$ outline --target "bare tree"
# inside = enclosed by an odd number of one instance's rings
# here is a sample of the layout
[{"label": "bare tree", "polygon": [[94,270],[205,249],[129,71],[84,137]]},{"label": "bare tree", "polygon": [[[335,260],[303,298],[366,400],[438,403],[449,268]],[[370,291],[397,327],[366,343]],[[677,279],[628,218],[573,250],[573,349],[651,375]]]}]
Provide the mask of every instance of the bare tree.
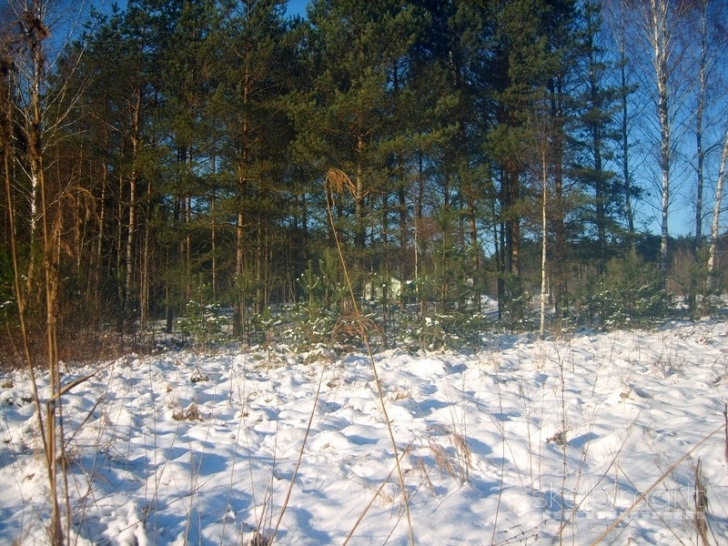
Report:
[{"label": "bare tree", "polygon": [[[64,201],[69,194],[68,186],[60,183],[50,184],[46,175],[46,138],[65,116],[58,113],[56,119],[48,120],[48,104],[57,97],[48,92],[48,43],[51,33],[48,23],[51,18],[51,7],[63,9],[62,3],[48,0],[9,0],[5,9],[10,21],[0,55],[2,78],[0,108],[2,115],[2,146],[7,202],[10,219],[15,293],[18,304],[22,341],[29,371],[32,376],[50,491],[51,519],[48,527],[51,544],[63,544],[66,536],[70,537],[70,508],[65,468],[61,461],[65,459],[63,433],[62,395],[79,382],[73,382],[62,387],[58,351],[59,294],[61,281],[59,271]],[[29,218],[31,258],[26,273],[21,272],[15,238],[17,191],[13,191],[9,164],[11,152],[15,152],[17,164],[29,179],[30,214]],[[50,392],[43,404],[38,394],[35,364],[30,352],[26,324],[26,305],[29,294],[36,294],[42,308],[38,314],[44,317],[46,362],[50,383]],[[34,246],[37,246],[38,263],[42,276],[36,273]],[[16,151],[12,149],[12,138],[23,143]],[[66,518],[65,532],[62,518],[64,499]],[[65,87],[59,84],[58,95],[66,92]],[[25,275],[25,288],[21,287],[20,278]],[[10,135],[15,128],[18,136]]]},{"label": "bare tree", "polygon": [[[31,215],[31,241],[35,239],[36,223],[40,220],[41,230],[44,297],[45,301],[47,365],[50,377],[51,401],[45,408],[45,424],[42,418],[43,411],[38,400],[38,409],[41,428],[43,435],[46,467],[48,475],[52,513],[49,529],[52,544],[63,544],[63,536],[60,499],[58,492],[59,483],[58,464],[59,437],[56,426],[56,418],[60,409],[53,400],[60,391],[60,378],[57,348],[58,256],[53,241],[56,222],[52,222],[52,202],[47,192],[43,158],[43,115],[42,92],[46,76],[45,72],[46,64],[44,42],[51,34],[45,23],[46,6],[39,0],[27,2],[13,4],[14,15],[19,33],[20,52],[18,56],[20,77],[24,79],[25,86],[20,86],[25,99],[21,114],[24,118],[27,162],[29,166]],[[28,274],[28,287],[35,281],[35,275]],[[33,363],[31,358],[27,364],[33,373]],[[30,272],[34,271],[31,262]]]},{"label": "bare tree", "polygon": [[[711,142],[711,126],[715,119],[711,119],[717,96],[725,97],[725,93],[716,93],[715,81],[720,72],[717,61],[721,58],[720,52],[726,45],[725,32],[717,22],[721,13],[725,13],[724,3],[713,0],[697,0],[695,8],[694,26],[689,27],[690,37],[697,35],[697,49],[694,54],[697,76],[697,86],[695,92],[694,126],[695,136],[695,162],[694,166],[696,175],[694,210],[694,225],[695,232],[693,253],[697,262],[703,239],[704,202],[706,170],[711,152],[719,148],[721,143],[715,141]],[[719,208],[715,212],[711,227],[707,287],[710,287],[714,264],[714,251],[713,242],[716,240],[719,216]],[[692,274],[690,281],[689,304],[692,311],[696,308],[697,302],[698,278]],[[721,164],[716,196],[716,202],[720,208],[722,188],[723,165]]]},{"label": "bare tree", "polygon": [[[680,38],[692,6],[691,0],[625,0],[622,4],[622,9],[628,11],[639,31],[638,35],[649,52],[651,75],[644,80],[652,82],[650,86],[654,91],[654,102],[658,139],[656,152],[659,177],[660,211],[660,267],[663,275],[667,275],[669,230],[668,225],[671,203],[673,199],[672,186],[675,140],[675,126],[676,112],[682,98],[676,91],[680,84],[678,70],[684,58],[682,44]],[[636,57],[645,52],[633,49]]]},{"label": "bare tree", "polygon": [[648,6],[645,19],[645,31],[652,49],[654,74],[657,91],[656,103],[660,137],[659,166],[661,177],[661,223],[660,266],[663,274],[667,274],[668,258],[668,226],[671,185],[671,173],[673,134],[670,105],[671,96],[669,84],[675,67],[675,44],[683,14],[686,10],[686,3],[679,0],[650,0]]},{"label": "bare tree", "polygon": [[696,173],[697,177],[696,184],[695,217],[695,252],[699,249],[702,233],[704,177],[704,167],[705,155],[703,134],[705,106],[707,98],[707,78],[709,66],[708,53],[708,10],[709,0],[700,0],[698,35],[700,39],[700,47],[698,57],[698,86],[696,103],[695,122],[696,150]]},{"label": "bare tree", "polygon": [[715,262],[720,222],[722,195],[725,182],[725,164],[728,157],[728,134],[724,135],[722,130],[715,136],[714,127],[723,127],[726,121],[724,107],[726,94],[723,90],[725,86],[724,68],[727,61],[725,50],[728,39],[724,21],[727,14],[725,2],[713,0],[699,0],[696,4],[695,26],[690,33],[699,37],[697,50],[695,56],[698,77],[695,102],[695,129],[696,149],[695,166],[696,176],[695,199],[695,251],[696,257],[702,244],[703,235],[702,226],[705,214],[704,194],[706,190],[706,178],[710,176],[713,155],[722,145],[723,150],[718,170],[709,240],[707,271],[707,287],[710,291],[715,272]]}]

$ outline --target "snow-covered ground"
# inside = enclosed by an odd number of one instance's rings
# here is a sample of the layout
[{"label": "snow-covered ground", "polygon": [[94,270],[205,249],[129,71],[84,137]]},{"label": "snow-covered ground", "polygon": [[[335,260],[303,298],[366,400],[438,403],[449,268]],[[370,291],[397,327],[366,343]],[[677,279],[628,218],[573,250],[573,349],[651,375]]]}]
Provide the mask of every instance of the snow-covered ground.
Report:
[{"label": "snow-covered ground", "polygon": [[[306,545],[345,544],[374,545],[410,543],[410,526],[403,499],[405,495],[415,544],[591,544],[610,524],[617,523],[602,544],[696,544],[695,503],[696,465],[708,498],[709,539],[718,545],[728,542],[728,464],[726,460],[724,405],[728,399],[728,321],[672,324],[649,332],[581,333],[568,340],[540,341],[529,335],[492,337],[489,348],[470,354],[446,352],[415,356],[392,349],[374,356],[391,428],[386,426],[371,363],[365,355],[328,356],[298,355],[282,350],[207,354],[180,352],[144,357],[130,356],[73,370],[62,378],[65,384],[94,371],[95,375],[64,396],[65,431],[74,544],[264,544],[276,527],[275,544]],[[20,371],[0,377],[0,543],[43,544],[50,508],[35,406],[28,376]],[[396,466],[392,436],[399,456],[404,493]],[[48,379],[40,378],[42,397]]]}]

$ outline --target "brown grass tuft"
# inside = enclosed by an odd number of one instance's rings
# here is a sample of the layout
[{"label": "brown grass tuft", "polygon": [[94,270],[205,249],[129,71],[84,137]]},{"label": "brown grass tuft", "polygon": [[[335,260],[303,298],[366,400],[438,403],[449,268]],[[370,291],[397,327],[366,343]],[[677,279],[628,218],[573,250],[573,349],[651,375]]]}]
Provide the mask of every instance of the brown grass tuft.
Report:
[{"label": "brown grass tuft", "polygon": [[356,313],[350,313],[339,317],[332,331],[332,340],[342,343],[348,343],[355,340],[362,342],[378,337],[384,345],[385,339],[385,334],[383,328],[367,316]]},{"label": "brown grass tuft", "polygon": [[177,421],[204,421],[198,407],[194,402],[185,410],[178,408],[173,411],[172,418]]}]

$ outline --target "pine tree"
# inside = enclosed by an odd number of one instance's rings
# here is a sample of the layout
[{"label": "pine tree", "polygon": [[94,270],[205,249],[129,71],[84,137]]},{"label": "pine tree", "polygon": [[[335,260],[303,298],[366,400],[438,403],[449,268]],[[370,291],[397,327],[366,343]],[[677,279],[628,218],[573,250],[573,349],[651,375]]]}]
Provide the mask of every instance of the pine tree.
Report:
[{"label": "pine tree", "polygon": [[292,112],[297,131],[296,146],[300,158],[310,166],[320,184],[324,173],[333,167],[346,173],[352,182],[347,195],[337,198],[338,219],[345,220],[345,208],[353,217],[352,221],[343,223],[344,238],[356,254],[357,270],[378,269],[374,255],[366,252],[383,231],[384,224],[375,219],[376,206],[388,196],[387,181],[401,166],[402,158],[397,159],[399,140],[405,122],[401,119],[399,107],[404,97],[403,75],[408,69],[407,54],[413,46],[418,26],[418,11],[405,2],[397,0],[382,0],[364,3],[351,0],[313,1],[309,11],[309,68],[311,76],[311,90],[296,97]]},{"label": "pine tree", "polygon": [[234,331],[240,336],[249,323],[247,312],[249,305],[259,312],[270,296],[273,280],[270,268],[276,263],[272,258],[274,242],[284,247],[277,234],[287,204],[279,200],[286,193],[280,186],[290,175],[284,163],[287,159],[287,147],[291,137],[286,114],[284,97],[295,82],[295,51],[288,25],[284,19],[284,2],[277,0],[256,0],[241,3],[229,13],[217,43],[218,63],[215,70],[220,82],[214,97],[215,116],[223,129],[220,161],[228,179],[228,186],[222,190],[220,204],[221,214],[230,214],[234,228],[234,246],[230,282],[234,313]]},{"label": "pine tree", "polygon": [[482,68],[487,61],[494,28],[489,18],[490,14],[484,5],[463,1],[445,3],[424,1],[423,5],[429,16],[429,24],[420,47],[429,54],[430,73],[437,71],[440,75],[438,89],[438,115],[431,116],[437,123],[440,141],[430,159],[434,166],[442,197],[440,223],[443,227],[442,264],[440,268],[447,275],[441,282],[443,299],[448,299],[448,284],[464,299],[471,299],[478,309],[484,284],[481,232],[484,212],[491,209],[487,201],[494,198],[482,145],[482,136],[490,130],[491,126],[486,104],[489,76]]},{"label": "pine tree", "polygon": [[599,5],[589,1],[584,7],[583,27],[580,33],[582,57],[579,69],[579,84],[576,96],[578,117],[574,129],[575,156],[572,175],[582,188],[588,202],[586,210],[577,217],[586,221],[594,230],[585,231],[582,235],[596,240],[596,257],[599,272],[605,273],[609,253],[608,246],[608,235],[619,235],[618,222],[622,207],[623,190],[615,178],[615,173],[608,170],[608,165],[618,145],[619,134],[617,124],[619,90],[610,84],[608,78],[614,67],[608,58],[601,30],[603,25]]},{"label": "pine tree", "polygon": [[[525,188],[523,184],[528,168],[525,158],[529,157],[534,137],[529,119],[536,101],[543,97],[546,86],[552,73],[547,48],[547,40],[543,33],[543,3],[536,0],[521,0],[514,2],[492,3],[497,24],[491,48],[492,53],[484,69],[491,74],[490,86],[491,115],[494,120],[493,130],[488,133],[486,143],[488,154],[495,166],[499,197],[496,209],[501,224],[498,236],[499,254],[497,258],[499,276],[498,297],[500,314],[504,312],[510,302],[521,302],[521,261],[522,219],[536,211],[528,209]],[[519,303],[514,310],[514,320],[519,321],[522,313]]]}]

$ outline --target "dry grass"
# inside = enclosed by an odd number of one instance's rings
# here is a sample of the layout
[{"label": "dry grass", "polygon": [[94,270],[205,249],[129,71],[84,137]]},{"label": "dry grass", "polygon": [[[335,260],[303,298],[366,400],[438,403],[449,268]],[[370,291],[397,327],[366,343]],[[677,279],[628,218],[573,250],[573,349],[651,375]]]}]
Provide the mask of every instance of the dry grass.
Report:
[{"label": "dry grass", "polygon": [[196,403],[191,403],[186,410],[180,409],[182,408],[177,408],[173,411],[172,418],[177,421],[203,421],[203,418],[199,410],[199,408]]},{"label": "dry grass", "polygon": [[247,542],[247,546],[269,546],[273,543],[272,539],[265,536],[257,531],[255,531],[252,538]]},{"label": "dry grass", "polygon": [[694,470],[695,489],[694,494],[694,503],[695,507],[694,514],[694,523],[700,542],[705,546],[709,546],[710,542],[708,536],[708,521],[707,517],[708,503],[707,491],[702,476],[701,461],[699,457]]},{"label": "dry grass", "polygon": [[607,538],[618,526],[623,521],[630,516],[633,511],[647,501],[654,490],[661,484],[686,460],[693,455],[693,453],[710,439],[724,430],[722,425],[703,438],[689,450],[678,459],[665,471],[660,476],[652,485],[648,488],[601,533],[591,544],[593,546],[599,544]]},{"label": "dry grass", "polygon": [[434,485],[431,480],[429,476],[429,472],[426,465],[424,459],[421,457],[417,457],[417,467],[420,472],[422,476],[422,481],[433,494],[436,494]]},{"label": "dry grass", "polygon": [[[394,464],[400,487],[402,503],[406,518],[410,544],[414,546],[416,542],[411,518],[409,502],[404,476],[400,463],[400,454],[388,414],[382,385],[372,350],[370,332],[373,326],[376,330],[376,324],[360,313],[355,292],[351,280],[331,207],[331,202],[327,198],[327,214],[334,237],[343,275],[350,298],[350,305],[353,310],[352,317],[352,324],[358,328],[370,362],[376,388],[376,393],[380,404],[380,408],[390,440],[393,452]],[[334,194],[343,193],[345,186],[352,195],[356,195],[356,188],[347,174],[337,168],[332,168],[326,173],[325,188]],[[361,520],[371,504],[369,504],[360,518],[354,528]],[[351,538],[355,529],[353,529],[346,541]],[[402,453],[402,457],[406,454]]]},{"label": "dry grass", "polygon": [[458,475],[455,463],[454,465],[446,449],[432,439],[432,438],[428,438],[428,446],[441,476],[447,475],[454,476]]},{"label": "dry grass", "polygon": [[468,445],[466,438],[462,435],[454,431],[452,431],[449,437],[457,455],[461,474],[460,475],[460,480],[464,483],[469,481],[469,471],[472,466],[472,454]]},{"label": "dry grass", "polygon": [[368,317],[357,312],[340,316],[337,320],[332,331],[331,338],[334,342],[347,343],[354,341],[361,343],[366,341],[379,340],[383,346],[386,338],[383,328]]}]

